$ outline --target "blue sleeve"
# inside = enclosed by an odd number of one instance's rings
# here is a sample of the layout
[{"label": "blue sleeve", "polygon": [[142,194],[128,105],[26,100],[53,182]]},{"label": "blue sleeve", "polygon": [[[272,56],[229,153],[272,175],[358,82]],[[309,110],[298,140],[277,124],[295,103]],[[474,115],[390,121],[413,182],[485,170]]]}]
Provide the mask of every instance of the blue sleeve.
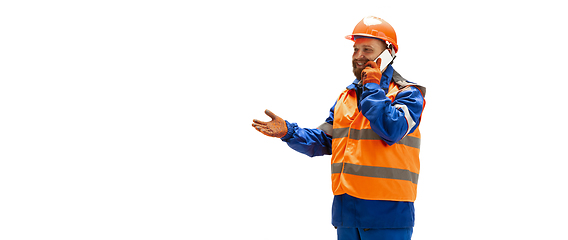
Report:
[{"label": "blue sleeve", "polygon": [[[332,137],[323,130],[318,128],[315,129],[301,128],[295,123],[290,123],[286,121],[288,129],[288,133],[281,140],[287,143],[289,147],[293,149],[310,157],[327,155],[331,155]],[[326,120],[326,124],[333,124],[333,112],[335,105],[330,111],[330,116]]]},{"label": "blue sleeve", "polygon": [[418,127],[424,104],[424,99],[421,92],[415,87],[409,87],[409,89],[398,93],[394,101],[391,101],[386,95],[383,89],[380,88],[378,84],[373,83],[369,83],[364,86],[365,88],[361,96],[360,109],[362,113],[370,122],[371,127],[387,144],[392,145],[400,140],[408,134],[413,132]]}]

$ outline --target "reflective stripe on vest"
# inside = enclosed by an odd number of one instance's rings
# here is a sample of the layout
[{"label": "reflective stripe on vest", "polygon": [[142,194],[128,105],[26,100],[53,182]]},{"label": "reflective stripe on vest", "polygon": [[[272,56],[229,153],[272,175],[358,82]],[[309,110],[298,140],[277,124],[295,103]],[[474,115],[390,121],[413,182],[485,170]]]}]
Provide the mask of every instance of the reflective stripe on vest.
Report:
[{"label": "reflective stripe on vest", "polygon": [[366,166],[365,166],[348,163],[333,163],[332,166],[332,174],[340,173],[349,174],[360,176],[379,178],[395,179],[409,181],[417,185],[419,175],[408,170],[393,168]]},{"label": "reflective stripe on vest", "polygon": [[[339,97],[335,106],[333,128],[331,132],[332,140],[332,162],[331,166],[332,176],[332,188],[335,195],[347,194],[361,199],[374,200],[404,201],[413,202],[416,198],[419,170],[420,132],[418,127],[398,142],[390,146],[383,141],[380,136],[371,129],[370,122],[357,108],[356,94],[354,90],[345,90]],[[397,84],[392,81],[387,95],[393,102],[400,90]],[[404,107],[392,105],[401,111],[405,111]],[[410,125],[415,123],[407,118],[407,123]],[[326,126],[321,126],[328,134],[329,130]]]},{"label": "reflective stripe on vest", "polygon": [[[342,128],[333,129],[332,133],[333,138],[341,138],[348,137],[354,140],[382,140],[382,138],[371,129],[358,129]],[[416,137],[410,136],[407,135],[396,144],[403,144],[410,147],[416,148],[420,148],[421,139]]]}]

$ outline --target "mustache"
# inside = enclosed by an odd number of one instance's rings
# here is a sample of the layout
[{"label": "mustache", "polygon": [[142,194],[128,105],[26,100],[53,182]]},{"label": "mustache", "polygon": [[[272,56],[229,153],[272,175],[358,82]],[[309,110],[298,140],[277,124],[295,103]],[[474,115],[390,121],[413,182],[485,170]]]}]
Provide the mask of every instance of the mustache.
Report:
[{"label": "mustache", "polygon": [[352,64],[354,68],[355,67],[357,66],[356,63],[356,62],[360,61],[364,61],[365,63],[369,61],[373,61],[367,58],[362,58],[364,59],[356,59],[352,60]]}]

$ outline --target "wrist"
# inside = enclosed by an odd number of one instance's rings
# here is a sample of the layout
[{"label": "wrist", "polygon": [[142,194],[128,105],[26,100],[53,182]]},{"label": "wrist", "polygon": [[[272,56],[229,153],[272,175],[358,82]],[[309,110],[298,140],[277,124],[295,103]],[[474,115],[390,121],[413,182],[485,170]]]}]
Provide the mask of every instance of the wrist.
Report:
[{"label": "wrist", "polygon": [[374,79],[366,79],[363,81],[363,85],[365,85],[369,83],[374,83],[378,85],[380,85],[380,80],[377,80],[373,78]]},{"label": "wrist", "polygon": [[294,133],[294,129],[297,125],[296,123],[292,124],[285,120],[287,129],[287,131],[286,135],[281,138],[279,138],[283,141],[287,141],[292,138]]}]

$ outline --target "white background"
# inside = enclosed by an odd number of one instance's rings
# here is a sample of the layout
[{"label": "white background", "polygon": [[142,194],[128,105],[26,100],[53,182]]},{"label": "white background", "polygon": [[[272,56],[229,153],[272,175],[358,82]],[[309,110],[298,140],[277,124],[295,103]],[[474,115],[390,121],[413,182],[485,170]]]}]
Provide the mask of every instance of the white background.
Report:
[{"label": "white background", "polygon": [[324,121],[336,97],[353,79],[350,62],[353,42],[343,39],[364,16],[375,15],[389,21],[397,31],[400,50],[394,66],[405,78],[428,87],[421,129],[423,135],[419,192],[416,207],[417,219],[413,239],[566,239],[565,161],[566,127],[566,29],[565,5],[557,1],[133,1],[116,0],[110,1],[2,1],[0,12],[0,239],[335,239],[336,232],[330,224],[332,195],[330,188],[329,156],[311,159],[292,150],[279,140],[267,138],[250,127],[252,118],[269,119],[262,113],[267,108],[302,127],[314,128]]}]

